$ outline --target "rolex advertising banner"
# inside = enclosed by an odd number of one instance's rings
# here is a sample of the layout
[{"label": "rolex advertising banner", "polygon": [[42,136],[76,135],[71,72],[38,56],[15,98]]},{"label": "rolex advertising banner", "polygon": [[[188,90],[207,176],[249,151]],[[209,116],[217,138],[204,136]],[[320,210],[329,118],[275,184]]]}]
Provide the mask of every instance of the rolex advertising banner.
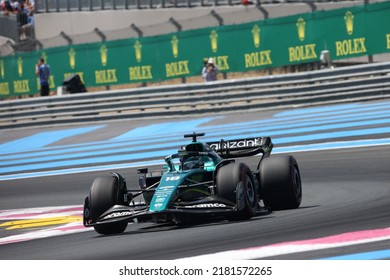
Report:
[{"label": "rolex advertising banner", "polygon": [[212,57],[221,72],[242,72],[319,61],[322,50],[329,50],[332,61],[353,57],[378,54],[390,51],[390,1],[334,10],[309,13],[236,25],[198,29],[151,37],[133,38],[121,40],[59,47],[5,57],[0,57],[0,97],[39,93],[39,81],[35,74],[35,65],[40,57],[45,58],[51,69],[50,86],[52,90],[61,85],[64,79],[73,74],[78,74],[86,87],[104,86],[144,82],[153,82],[195,76],[200,76],[203,65],[203,60]]},{"label": "rolex advertising banner", "polygon": [[37,88],[35,76],[35,68],[37,61],[36,57],[36,53],[27,53],[23,54],[18,54],[14,56],[10,57],[0,57],[0,98],[13,95],[23,95],[35,93]]}]

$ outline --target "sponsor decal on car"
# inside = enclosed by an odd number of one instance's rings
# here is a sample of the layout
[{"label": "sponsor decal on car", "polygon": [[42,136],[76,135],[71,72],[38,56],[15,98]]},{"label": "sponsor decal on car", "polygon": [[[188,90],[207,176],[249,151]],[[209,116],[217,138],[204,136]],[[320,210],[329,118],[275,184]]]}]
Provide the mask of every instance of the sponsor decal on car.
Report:
[{"label": "sponsor decal on car", "polygon": [[192,205],[184,206],[186,208],[223,208],[228,207],[224,204],[220,203],[205,203],[203,204]]},{"label": "sponsor decal on car", "polygon": [[131,215],[134,213],[130,211],[123,211],[121,212],[115,212],[108,215],[103,218],[105,219],[114,218],[126,216]]},{"label": "sponsor decal on car", "polygon": [[263,138],[259,137],[261,138],[246,139],[240,140],[233,140],[224,142],[223,141],[221,146],[221,142],[212,143],[211,142],[210,147],[217,150],[226,149],[241,148],[252,147],[256,147],[260,146]]},{"label": "sponsor decal on car", "polygon": [[166,181],[175,181],[180,179],[180,176],[173,176],[169,177],[166,177]]}]

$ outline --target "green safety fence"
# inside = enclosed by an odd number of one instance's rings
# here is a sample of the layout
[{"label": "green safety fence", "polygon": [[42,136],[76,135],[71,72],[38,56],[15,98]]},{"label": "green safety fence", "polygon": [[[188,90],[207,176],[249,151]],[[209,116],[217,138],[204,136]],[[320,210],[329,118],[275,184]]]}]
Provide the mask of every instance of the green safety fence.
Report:
[{"label": "green safety fence", "polygon": [[244,24],[198,29],[157,36],[57,47],[34,52],[18,54],[0,58],[0,97],[5,97],[37,93],[39,89],[39,82],[35,74],[35,68],[38,58],[44,57],[51,68],[50,87],[54,89],[62,84],[63,80],[73,74],[79,74],[84,84],[88,87],[103,86],[144,82],[153,82],[200,75],[204,58],[213,57],[221,72],[241,72],[258,69],[272,68],[303,63],[319,61],[321,52],[328,49],[332,60],[390,52],[390,1],[371,4],[327,11],[319,11],[280,18],[263,20]]}]

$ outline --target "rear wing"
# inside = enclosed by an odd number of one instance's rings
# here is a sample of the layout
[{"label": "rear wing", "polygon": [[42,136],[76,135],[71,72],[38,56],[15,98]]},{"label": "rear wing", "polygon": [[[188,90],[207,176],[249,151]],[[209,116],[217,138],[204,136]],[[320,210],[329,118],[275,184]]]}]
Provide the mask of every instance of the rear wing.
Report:
[{"label": "rear wing", "polygon": [[257,137],[253,138],[249,138],[229,140],[225,140],[221,139],[220,141],[216,142],[207,142],[208,145],[214,150],[223,158],[227,159],[228,158],[244,157],[253,156],[262,153],[264,157],[268,157],[270,155],[273,148],[273,144],[270,137]]}]

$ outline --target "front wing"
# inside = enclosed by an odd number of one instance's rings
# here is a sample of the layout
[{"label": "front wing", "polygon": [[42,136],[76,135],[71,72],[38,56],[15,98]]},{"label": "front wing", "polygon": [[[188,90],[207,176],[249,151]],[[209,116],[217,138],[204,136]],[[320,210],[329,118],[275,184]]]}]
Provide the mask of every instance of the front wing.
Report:
[{"label": "front wing", "polygon": [[[122,205],[116,205],[110,208],[101,215],[96,221],[92,221],[87,218],[88,215],[84,215],[84,226],[89,227],[104,224],[119,222],[131,222],[135,219],[141,218],[151,218],[155,217],[157,218],[166,215],[171,215],[173,216],[179,214],[197,215],[214,216],[222,216],[237,212],[237,206],[225,201],[215,201],[205,200],[194,203],[190,203],[174,204],[168,209],[156,212],[149,211],[148,205],[142,204],[137,204],[128,206]],[[88,210],[87,206],[84,206],[84,214]]]}]

